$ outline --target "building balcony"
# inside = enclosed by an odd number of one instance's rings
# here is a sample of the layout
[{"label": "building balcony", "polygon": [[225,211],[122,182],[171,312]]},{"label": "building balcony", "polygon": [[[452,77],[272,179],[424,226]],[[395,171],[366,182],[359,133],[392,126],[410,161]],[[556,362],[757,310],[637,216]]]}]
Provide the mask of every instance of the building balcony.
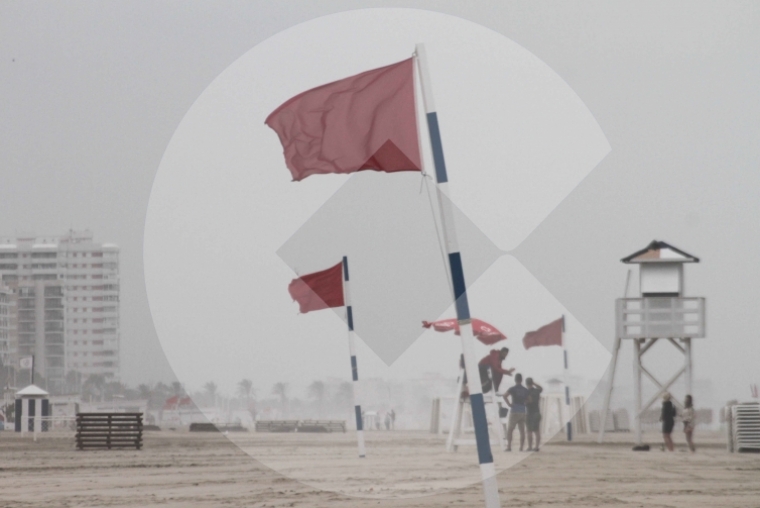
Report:
[{"label": "building balcony", "polygon": [[705,321],[706,299],[699,297],[690,298],[672,297],[646,297],[616,299],[616,329],[617,337],[622,339],[677,338],[702,338],[706,336]]}]

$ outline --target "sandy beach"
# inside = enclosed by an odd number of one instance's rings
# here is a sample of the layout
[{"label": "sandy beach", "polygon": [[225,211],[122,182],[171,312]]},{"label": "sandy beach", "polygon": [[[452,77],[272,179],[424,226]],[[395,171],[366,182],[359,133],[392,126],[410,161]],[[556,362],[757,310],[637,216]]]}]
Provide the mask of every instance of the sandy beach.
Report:
[{"label": "sandy beach", "polygon": [[[36,442],[7,431],[0,435],[0,455],[4,460],[0,473],[0,507],[150,506],[351,507],[384,507],[483,506],[480,484],[467,484],[477,473],[474,448],[462,448],[457,454],[446,454],[442,438],[421,432],[380,432],[368,435],[368,450],[376,451],[357,468],[349,442],[352,435],[313,435],[251,434],[232,436],[247,450],[280,469],[286,476],[253,459],[221,434],[161,431],[147,433],[143,451],[76,451],[71,436],[49,435]],[[660,452],[657,435],[647,436],[649,443],[657,443],[649,453],[635,453],[630,450],[630,435],[612,435],[605,445],[597,445],[590,436],[582,436],[570,445],[557,437],[538,453],[494,453],[498,467],[513,463],[498,475],[503,506],[557,507],[646,506],[689,507],[760,507],[760,454],[728,454],[720,435],[703,433],[697,454]],[[337,461],[323,460],[327,450],[345,450],[345,458]]]}]

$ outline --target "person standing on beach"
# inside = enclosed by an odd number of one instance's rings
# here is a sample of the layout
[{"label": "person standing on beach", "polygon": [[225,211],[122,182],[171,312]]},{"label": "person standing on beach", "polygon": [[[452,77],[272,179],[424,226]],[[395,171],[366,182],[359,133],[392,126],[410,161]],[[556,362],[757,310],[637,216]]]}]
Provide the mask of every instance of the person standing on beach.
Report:
[{"label": "person standing on beach", "polygon": [[519,373],[515,375],[515,385],[509,388],[504,396],[505,403],[510,407],[508,420],[507,441],[508,445],[506,451],[511,451],[511,444],[514,430],[517,426],[520,436],[520,451],[523,451],[525,439],[526,407],[526,402],[528,395],[528,389],[522,385],[522,375]]},{"label": "person standing on beach", "polygon": [[693,433],[695,426],[695,414],[693,406],[693,399],[691,395],[686,395],[684,403],[684,409],[681,415],[682,420],[684,424],[684,431],[687,443],[691,452],[695,452],[695,446],[693,442]]},{"label": "person standing on beach", "polygon": [[[528,391],[528,395],[526,403],[527,415],[526,420],[528,436],[528,451],[539,451],[541,436],[540,425],[541,421],[540,404],[540,395],[543,390],[541,386],[536,383],[530,377],[526,379],[526,384]],[[533,439],[535,435],[535,449],[533,446]]]},{"label": "person standing on beach", "polygon": [[671,436],[675,422],[676,410],[671,400],[671,395],[666,392],[663,396],[663,400],[660,419],[662,423],[662,430],[665,446],[668,451],[674,451],[674,445]]}]

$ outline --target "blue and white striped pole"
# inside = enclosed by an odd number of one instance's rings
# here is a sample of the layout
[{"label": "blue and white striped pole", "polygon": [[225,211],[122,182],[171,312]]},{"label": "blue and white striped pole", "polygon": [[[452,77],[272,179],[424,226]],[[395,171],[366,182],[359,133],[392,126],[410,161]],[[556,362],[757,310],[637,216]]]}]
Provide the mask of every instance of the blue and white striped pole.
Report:
[{"label": "blue and white striped pole", "polygon": [[569,379],[568,355],[565,337],[565,318],[563,314],[562,319],[562,342],[564,362],[565,399],[566,403],[567,414],[566,431],[567,441],[572,441],[572,412],[570,394]]},{"label": "blue and white striped pole", "polygon": [[355,346],[355,335],[353,323],[353,317],[350,296],[349,273],[347,256],[344,256],[342,261],[343,267],[343,286],[344,300],[348,329],[348,333],[352,378],[352,389],[355,413],[358,449],[360,458],[365,458],[365,447],[363,431],[363,421],[360,401],[358,399],[358,370]]},{"label": "blue and white striped pole", "polygon": [[[444,159],[439,127],[433,97],[424,44],[417,44],[415,57],[417,61],[433,156],[438,191],[437,195],[453,290],[467,377],[478,454],[484,491],[486,508],[501,508],[495,470],[488,431],[488,427],[477,361],[475,357],[474,340],[461,255],[459,251],[455,224],[448,194],[448,179]],[[448,198],[441,200],[441,193]]]}]

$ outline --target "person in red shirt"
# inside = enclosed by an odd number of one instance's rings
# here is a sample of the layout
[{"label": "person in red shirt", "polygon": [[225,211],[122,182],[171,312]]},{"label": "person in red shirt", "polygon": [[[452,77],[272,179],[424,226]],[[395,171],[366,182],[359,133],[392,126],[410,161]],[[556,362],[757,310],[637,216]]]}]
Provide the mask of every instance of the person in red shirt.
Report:
[{"label": "person in red shirt", "polygon": [[499,350],[492,349],[488,355],[481,359],[478,365],[479,369],[483,393],[487,393],[492,387],[496,392],[504,375],[511,376],[515,369],[503,369],[502,364],[508,355],[509,349],[504,347]]},{"label": "person in red shirt", "polygon": [[[479,361],[478,365],[482,389],[482,393],[487,393],[493,388],[497,391],[504,375],[511,376],[515,369],[503,369],[502,364],[508,355],[509,349],[504,347],[499,350],[493,349],[483,358]],[[464,364],[463,357],[460,356],[460,366],[464,369]],[[462,396],[464,397],[468,395],[468,391],[466,389]],[[467,382],[465,375],[465,387]]]}]

